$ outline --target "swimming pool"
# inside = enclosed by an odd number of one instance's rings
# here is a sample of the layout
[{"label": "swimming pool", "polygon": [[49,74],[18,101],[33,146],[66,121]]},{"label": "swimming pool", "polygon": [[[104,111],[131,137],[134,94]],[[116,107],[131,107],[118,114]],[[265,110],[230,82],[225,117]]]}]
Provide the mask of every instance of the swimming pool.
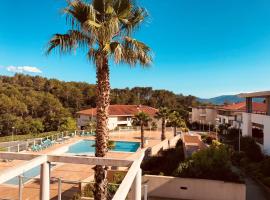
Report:
[{"label": "swimming pool", "polygon": [[[94,140],[82,140],[70,146],[69,147],[68,151],[65,153],[81,153],[79,154],[86,153],[94,153],[95,151],[95,147],[92,145],[96,144]],[[116,142],[115,140],[115,145],[113,149],[110,151],[123,152],[136,152],[139,147],[140,143],[138,142],[117,141]]]},{"label": "swimming pool", "polygon": [[[23,183],[25,183],[33,178],[39,178],[40,172],[40,166],[37,166],[33,168],[27,171],[26,171],[22,174],[21,174],[23,177]],[[18,176],[15,177],[5,182],[4,184],[19,185],[19,180]],[[53,165],[51,162],[50,166],[51,170],[57,165],[53,163]]]},{"label": "swimming pool", "polygon": [[[29,176],[30,177],[32,177],[30,178],[38,176],[40,173],[40,166],[36,166],[38,167],[35,167],[27,171],[22,174],[20,174],[24,176],[23,180],[23,184],[24,183],[30,180]],[[17,185],[19,184],[19,180],[18,177],[15,177],[5,182],[5,184]]]}]

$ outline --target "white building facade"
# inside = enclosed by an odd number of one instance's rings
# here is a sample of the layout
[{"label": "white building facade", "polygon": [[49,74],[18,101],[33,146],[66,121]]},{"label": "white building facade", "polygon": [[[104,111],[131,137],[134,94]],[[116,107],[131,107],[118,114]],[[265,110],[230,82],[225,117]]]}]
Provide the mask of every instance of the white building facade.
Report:
[{"label": "white building facade", "polygon": [[[135,115],[140,112],[143,112],[150,116],[155,123],[159,126],[158,120],[154,119],[154,116],[158,110],[154,108],[148,106],[140,105],[110,105],[109,107],[108,128],[109,130],[122,129],[131,129],[132,127],[132,120],[134,116]],[[85,126],[91,121],[96,121],[96,109],[94,108],[90,108],[92,109],[88,109],[77,112],[77,125],[80,129],[84,129]]]},{"label": "white building facade", "polygon": [[[263,136],[261,142],[259,143],[263,150],[266,154],[270,155],[270,91],[262,91],[264,92],[245,93],[239,94],[240,97],[245,98],[246,98],[246,102],[247,106],[246,105],[246,110],[243,114],[243,121],[242,132],[243,136],[248,136],[255,138],[253,130],[254,127],[259,127],[261,128],[263,132]],[[266,112],[264,113],[254,113],[253,110],[253,106],[252,99],[255,98],[264,98],[265,100]]]}]

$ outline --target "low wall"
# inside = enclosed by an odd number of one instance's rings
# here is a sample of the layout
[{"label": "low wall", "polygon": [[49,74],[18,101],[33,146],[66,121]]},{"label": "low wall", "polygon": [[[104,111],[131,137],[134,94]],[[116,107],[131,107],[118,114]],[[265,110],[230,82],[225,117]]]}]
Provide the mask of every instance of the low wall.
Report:
[{"label": "low wall", "polygon": [[152,147],[151,146],[150,154],[151,156],[156,155],[161,151],[167,149],[175,147],[175,146],[177,142],[181,137],[182,136],[178,135],[170,139],[166,139],[163,141]]},{"label": "low wall", "polygon": [[199,179],[183,178],[163,176],[143,175],[143,184],[146,184],[148,189],[148,197],[158,197],[182,199],[203,200],[246,200],[246,188],[245,184],[242,184],[227,182],[213,180]]}]

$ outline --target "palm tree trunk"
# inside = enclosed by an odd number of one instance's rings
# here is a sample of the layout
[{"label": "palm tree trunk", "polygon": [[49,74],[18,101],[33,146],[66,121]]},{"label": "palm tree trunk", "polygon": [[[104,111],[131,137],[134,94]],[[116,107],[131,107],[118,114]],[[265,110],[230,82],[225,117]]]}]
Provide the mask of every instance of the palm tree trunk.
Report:
[{"label": "palm tree trunk", "polygon": [[[97,74],[96,97],[97,118],[96,137],[96,150],[95,157],[104,157],[108,150],[107,144],[108,138],[108,130],[107,126],[108,122],[108,112],[110,97],[109,69],[108,63],[108,59],[106,55],[103,55],[103,58],[97,61]],[[94,200],[107,200],[107,166],[97,165],[96,164],[95,169]]]},{"label": "palm tree trunk", "polygon": [[162,119],[162,126],[161,139],[162,141],[165,140],[165,119]]},{"label": "palm tree trunk", "polygon": [[144,126],[142,122],[141,125],[141,148],[144,148]]}]

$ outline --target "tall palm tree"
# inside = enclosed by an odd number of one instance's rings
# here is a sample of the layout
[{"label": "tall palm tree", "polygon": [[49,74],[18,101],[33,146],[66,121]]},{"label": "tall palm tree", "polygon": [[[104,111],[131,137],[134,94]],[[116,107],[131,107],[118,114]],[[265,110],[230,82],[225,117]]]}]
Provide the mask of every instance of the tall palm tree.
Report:
[{"label": "tall palm tree", "polygon": [[[67,0],[68,6],[64,9],[67,19],[67,23],[71,28],[64,34],[55,34],[51,39],[48,45],[47,54],[51,53],[51,51],[57,48],[59,53],[70,53],[79,48],[86,52],[87,58],[95,63],[97,80],[96,89],[97,123],[96,136],[96,151],[95,155],[98,157],[104,157],[108,150],[107,144],[108,136],[108,131],[107,127],[108,119],[108,109],[110,101],[109,60],[113,58],[116,63],[126,63],[133,66],[137,64],[144,66],[148,66],[151,62],[152,58],[150,54],[150,47],[141,42],[132,38],[132,33],[144,20],[147,16],[145,9],[136,6],[133,0],[92,0],[89,2],[82,0]],[[95,168],[95,188],[94,195],[95,199],[102,200],[107,198],[107,166],[96,165]]]},{"label": "tall palm tree", "polygon": [[144,142],[145,144],[144,137],[144,127],[147,126],[149,121],[151,121],[151,119],[147,114],[143,112],[141,112],[137,113],[134,117],[133,120],[135,124],[139,124],[141,129],[141,148],[144,148]]},{"label": "tall palm tree", "polygon": [[187,128],[186,127],[185,121],[181,118],[181,117],[179,113],[180,112],[174,111],[172,111],[169,116],[169,121],[170,125],[174,128],[174,136],[176,136],[176,131],[177,127]]},{"label": "tall palm tree", "polygon": [[170,114],[170,110],[166,107],[161,107],[158,112],[157,112],[155,116],[157,119],[161,119],[162,121],[161,139],[162,141],[165,140],[165,131],[166,123],[168,119]]}]

